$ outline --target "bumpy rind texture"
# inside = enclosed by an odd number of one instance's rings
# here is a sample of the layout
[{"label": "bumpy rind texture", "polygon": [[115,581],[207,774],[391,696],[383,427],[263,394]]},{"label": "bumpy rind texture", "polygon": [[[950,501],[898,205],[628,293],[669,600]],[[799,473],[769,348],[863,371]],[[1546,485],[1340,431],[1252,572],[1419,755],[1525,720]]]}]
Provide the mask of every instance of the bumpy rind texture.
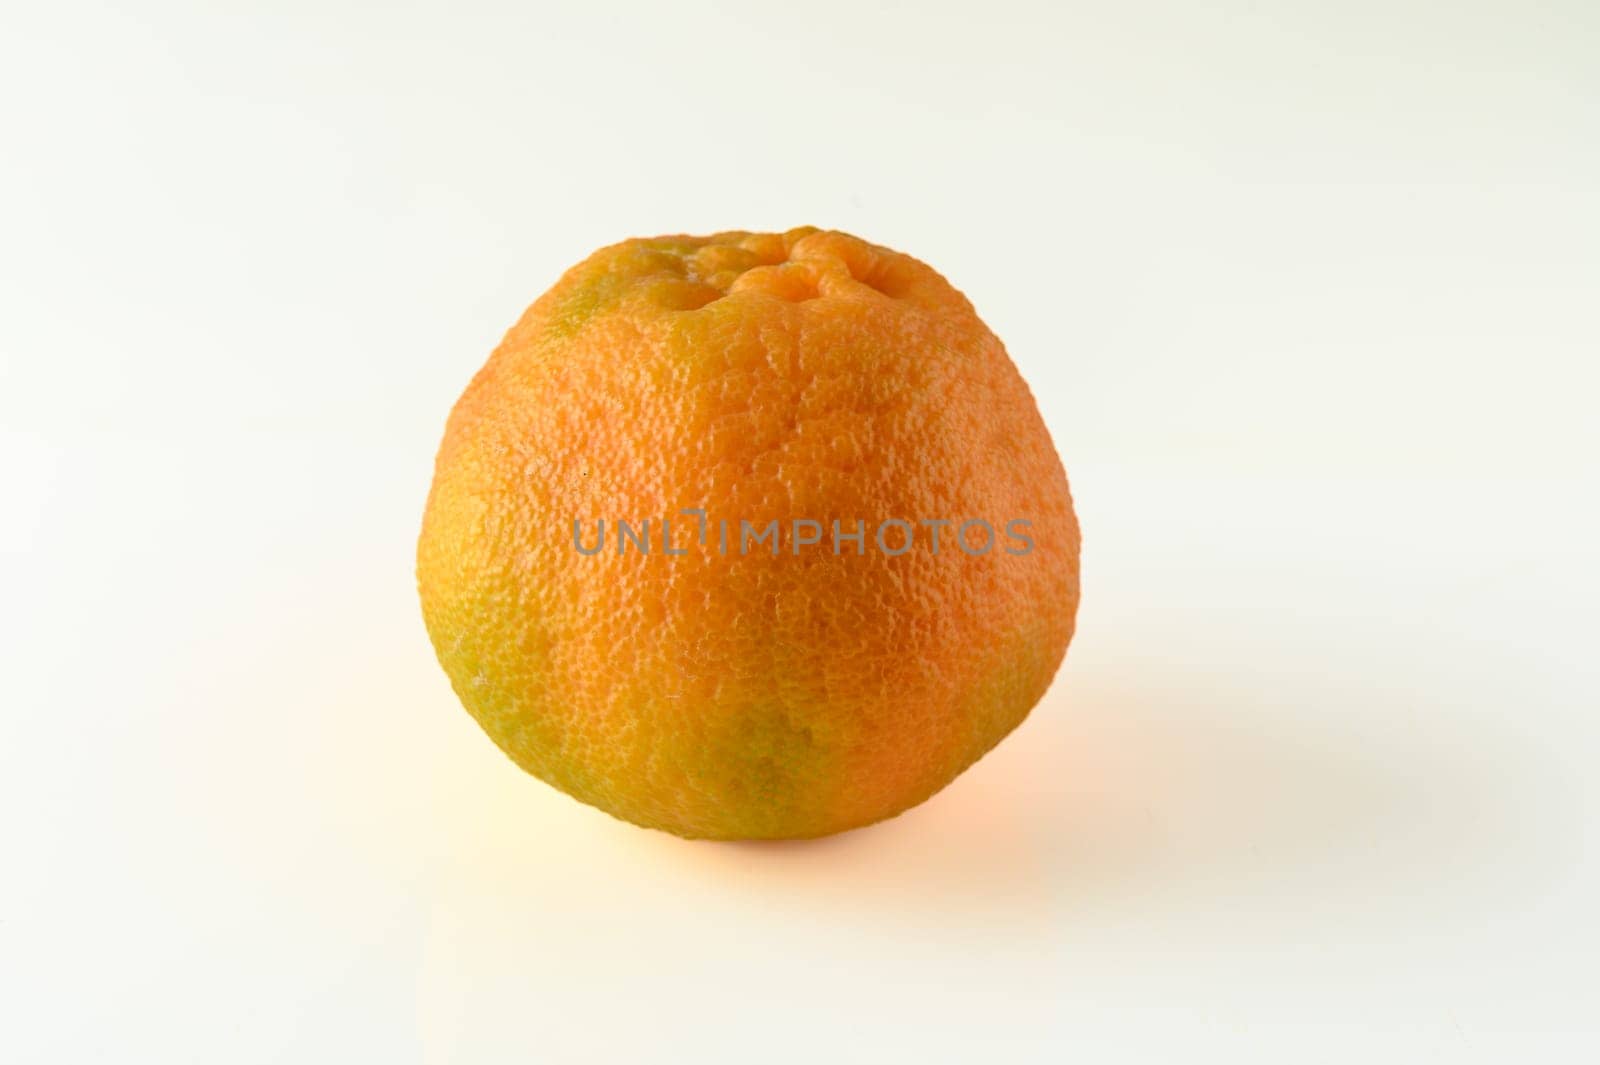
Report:
[{"label": "bumpy rind texture", "polygon": [[[418,550],[418,578],[427,629],[458,696],[486,732],[519,766],[569,794],[627,821],[693,838],[791,838],[824,835],[891,817],[936,793],[1019,724],[1046,690],[1071,640],[1078,597],[1079,535],[1065,474],[1030,393],[999,342],[960,293],[922,262],[844,234],[807,229],[634,240],[602,249],[570,271],[512,328],[453,409],[439,454]],[[914,549],[891,557],[875,541],[879,523],[892,517],[913,523]],[[997,530],[987,553],[968,555],[953,542],[959,524],[981,518]],[[778,555],[764,541],[740,553],[740,520],[759,530],[776,519],[782,538]],[[649,525],[650,553],[617,542],[616,521]],[[794,520],[817,521],[822,542],[794,548]],[[604,550],[588,556],[575,549],[575,520],[589,550],[604,519]],[[865,523],[865,548],[831,538],[835,520],[845,534]],[[674,556],[663,552],[661,520],[670,519]],[[1018,519],[1032,550],[1003,530]],[[933,553],[931,519],[949,520]],[[720,521],[731,524],[727,553],[718,549]],[[898,550],[905,532],[891,526],[884,543]],[[971,526],[967,543],[982,547],[982,527]]]}]

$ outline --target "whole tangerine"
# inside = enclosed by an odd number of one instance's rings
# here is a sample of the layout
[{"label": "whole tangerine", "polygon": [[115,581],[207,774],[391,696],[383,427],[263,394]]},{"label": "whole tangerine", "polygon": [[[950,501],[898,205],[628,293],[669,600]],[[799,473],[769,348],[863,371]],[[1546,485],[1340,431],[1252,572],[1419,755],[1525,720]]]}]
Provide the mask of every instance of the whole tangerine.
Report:
[{"label": "whole tangerine", "polygon": [[461,396],[447,422],[418,544],[417,575],[426,627],[457,695],[484,730],[522,768],[576,798],[636,824],[695,838],[790,838],[822,836],[891,817],[931,797],[1014,729],[1047,690],[1072,637],[1079,594],[1079,532],[1065,473],[1032,396],[1003,347],[957,290],[923,262],[843,233],[802,227],[781,234],[740,232],[630,240],[596,251],[526,310]]}]

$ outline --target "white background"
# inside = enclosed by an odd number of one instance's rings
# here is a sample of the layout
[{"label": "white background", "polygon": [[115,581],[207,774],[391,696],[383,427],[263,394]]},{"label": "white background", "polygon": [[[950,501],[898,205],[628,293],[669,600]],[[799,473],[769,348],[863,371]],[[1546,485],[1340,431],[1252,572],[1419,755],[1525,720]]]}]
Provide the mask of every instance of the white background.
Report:
[{"label": "white background", "polygon": [[[1600,343],[1600,8],[1585,0],[718,5],[147,3],[6,4],[0,31],[0,477],[4,571],[0,685],[0,1058],[12,1062],[1595,1061],[1600,709],[1596,661],[1595,363]],[[1072,478],[1086,536],[1081,630],[1056,685],[1025,726],[945,793],[892,823],[809,845],[695,845],[614,822],[519,773],[460,711],[426,643],[411,578],[414,539],[445,412],[506,327],[568,264],[627,235],[835,226],[927,259],[970,296],[1031,382]]]}]

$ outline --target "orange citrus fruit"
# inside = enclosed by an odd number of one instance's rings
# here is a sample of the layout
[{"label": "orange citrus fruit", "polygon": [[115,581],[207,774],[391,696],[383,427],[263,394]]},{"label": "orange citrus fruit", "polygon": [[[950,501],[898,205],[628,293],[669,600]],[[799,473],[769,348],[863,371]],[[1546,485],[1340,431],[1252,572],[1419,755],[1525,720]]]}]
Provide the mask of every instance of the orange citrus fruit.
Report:
[{"label": "orange citrus fruit", "polygon": [[426,626],[456,693],[484,730],[521,767],[567,793],[627,821],[691,838],[816,837],[888,818],[930,797],[1016,727],[1048,688],[1074,631],[1080,538],[1064,471],[1031,395],[1000,343],[957,290],[923,262],[842,233],[803,228],[780,234],[735,232],[626,241],[595,252],[530,307],[470,383],[448,419],[419,541],[417,574]]}]

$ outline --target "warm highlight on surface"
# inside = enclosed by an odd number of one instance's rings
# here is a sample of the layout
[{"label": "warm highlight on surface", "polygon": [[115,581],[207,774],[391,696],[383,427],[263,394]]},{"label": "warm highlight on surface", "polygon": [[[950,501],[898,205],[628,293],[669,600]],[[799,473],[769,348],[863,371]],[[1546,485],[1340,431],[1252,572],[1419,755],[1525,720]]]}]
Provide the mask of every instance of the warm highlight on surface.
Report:
[{"label": "warm highlight on surface", "polygon": [[[825,835],[892,816],[933,795],[1020,723],[1048,687],[1072,635],[1078,596],[1079,536],[1064,472],[1025,382],[965,298],[923,262],[841,233],[811,230],[632,240],[600,250],[569,272],[522,316],[456,404],[442,442],[418,550],[418,578],[427,629],[458,696],[484,729],[522,768],[581,800],[634,823],[696,838],[786,838]],[[711,521],[867,523],[868,550],[728,553],[694,549],[694,519],[674,520],[673,539],[687,554],[573,550],[573,522],[637,522],[686,509],[703,508]],[[922,519],[1028,520],[1032,551],[967,555],[945,540],[933,555]],[[913,522],[920,548],[892,558],[871,548],[872,529],[889,517]]]}]

